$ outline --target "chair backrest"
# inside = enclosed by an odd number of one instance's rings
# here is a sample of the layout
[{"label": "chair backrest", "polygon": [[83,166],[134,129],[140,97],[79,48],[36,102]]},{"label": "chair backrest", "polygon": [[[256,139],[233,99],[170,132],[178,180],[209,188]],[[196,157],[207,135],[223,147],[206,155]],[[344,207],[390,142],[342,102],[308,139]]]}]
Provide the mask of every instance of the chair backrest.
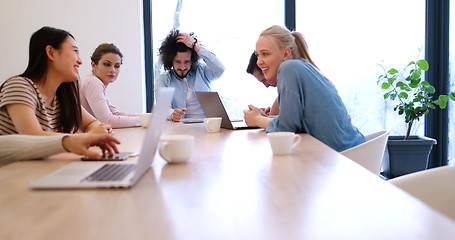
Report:
[{"label": "chair backrest", "polygon": [[389,134],[391,130],[382,130],[377,132],[369,134],[365,136],[366,142],[363,143],[342,152],[340,153],[347,157],[379,176],[383,157]]},{"label": "chair backrest", "polygon": [[409,174],[394,178],[388,181],[398,187],[435,209],[454,220],[455,222],[455,189],[453,184],[455,181],[455,166],[443,166]]}]

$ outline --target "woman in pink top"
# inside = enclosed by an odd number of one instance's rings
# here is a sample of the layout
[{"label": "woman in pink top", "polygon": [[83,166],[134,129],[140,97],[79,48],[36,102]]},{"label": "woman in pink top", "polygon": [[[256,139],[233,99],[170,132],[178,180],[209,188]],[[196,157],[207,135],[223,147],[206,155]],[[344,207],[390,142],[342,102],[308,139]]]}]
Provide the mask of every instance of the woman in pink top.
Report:
[{"label": "woman in pink top", "polygon": [[81,105],[91,114],[101,122],[109,124],[114,128],[131,127],[140,126],[140,114],[120,112],[116,107],[112,105],[106,95],[105,91],[108,85],[116,80],[119,74],[123,56],[118,47],[113,44],[103,43],[96,48],[91,57],[92,75],[88,76],[81,81],[80,86]]}]

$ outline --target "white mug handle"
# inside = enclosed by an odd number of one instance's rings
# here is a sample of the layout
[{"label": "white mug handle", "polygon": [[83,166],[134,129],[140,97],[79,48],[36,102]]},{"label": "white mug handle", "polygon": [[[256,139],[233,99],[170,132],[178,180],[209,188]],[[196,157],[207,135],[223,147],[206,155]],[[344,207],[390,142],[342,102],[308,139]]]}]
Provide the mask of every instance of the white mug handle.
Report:
[{"label": "white mug handle", "polygon": [[160,144],[159,150],[160,156],[166,160],[171,160],[167,158],[170,156],[166,153],[168,152],[167,150],[167,146],[170,144],[166,141],[161,141]]},{"label": "white mug handle", "polygon": [[301,139],[300,135],[296,134],[294,137],[294,142],[291,147],[292,148],[293,148],[299,143]]}]

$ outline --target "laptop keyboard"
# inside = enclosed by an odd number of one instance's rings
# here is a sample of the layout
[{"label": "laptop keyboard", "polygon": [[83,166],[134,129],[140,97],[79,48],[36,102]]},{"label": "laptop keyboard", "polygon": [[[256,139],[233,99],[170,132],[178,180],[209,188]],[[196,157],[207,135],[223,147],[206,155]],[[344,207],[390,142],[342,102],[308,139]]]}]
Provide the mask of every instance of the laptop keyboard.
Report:
[{"label": "laptop keyboard", "polygon": [[105,165],[84,179],[84,181],[117,181],[121,180],[127,175],[134,169],[136,165],[134,164],[105,164]]}]

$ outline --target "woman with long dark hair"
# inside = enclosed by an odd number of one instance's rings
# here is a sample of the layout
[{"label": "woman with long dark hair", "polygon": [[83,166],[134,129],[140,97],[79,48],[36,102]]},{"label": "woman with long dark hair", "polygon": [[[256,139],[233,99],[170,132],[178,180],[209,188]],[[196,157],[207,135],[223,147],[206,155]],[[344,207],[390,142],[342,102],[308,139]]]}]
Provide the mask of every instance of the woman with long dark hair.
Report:
[{"label": "woman with long dark hair", "polygon": [[73,133],[78,132],[105,133],[110,131],[110,126],[102,124],[85,111],[80,104],[78,88],[79,67],[82,63],[79,54],[79,49],[73,36],[66,31],[50,27],[42,27],[31,36],[29,48],[29,63],[24,73],[6,80],[0,88],[0,135],[13,134],[44,135],[53,135],[59,133]]}]

